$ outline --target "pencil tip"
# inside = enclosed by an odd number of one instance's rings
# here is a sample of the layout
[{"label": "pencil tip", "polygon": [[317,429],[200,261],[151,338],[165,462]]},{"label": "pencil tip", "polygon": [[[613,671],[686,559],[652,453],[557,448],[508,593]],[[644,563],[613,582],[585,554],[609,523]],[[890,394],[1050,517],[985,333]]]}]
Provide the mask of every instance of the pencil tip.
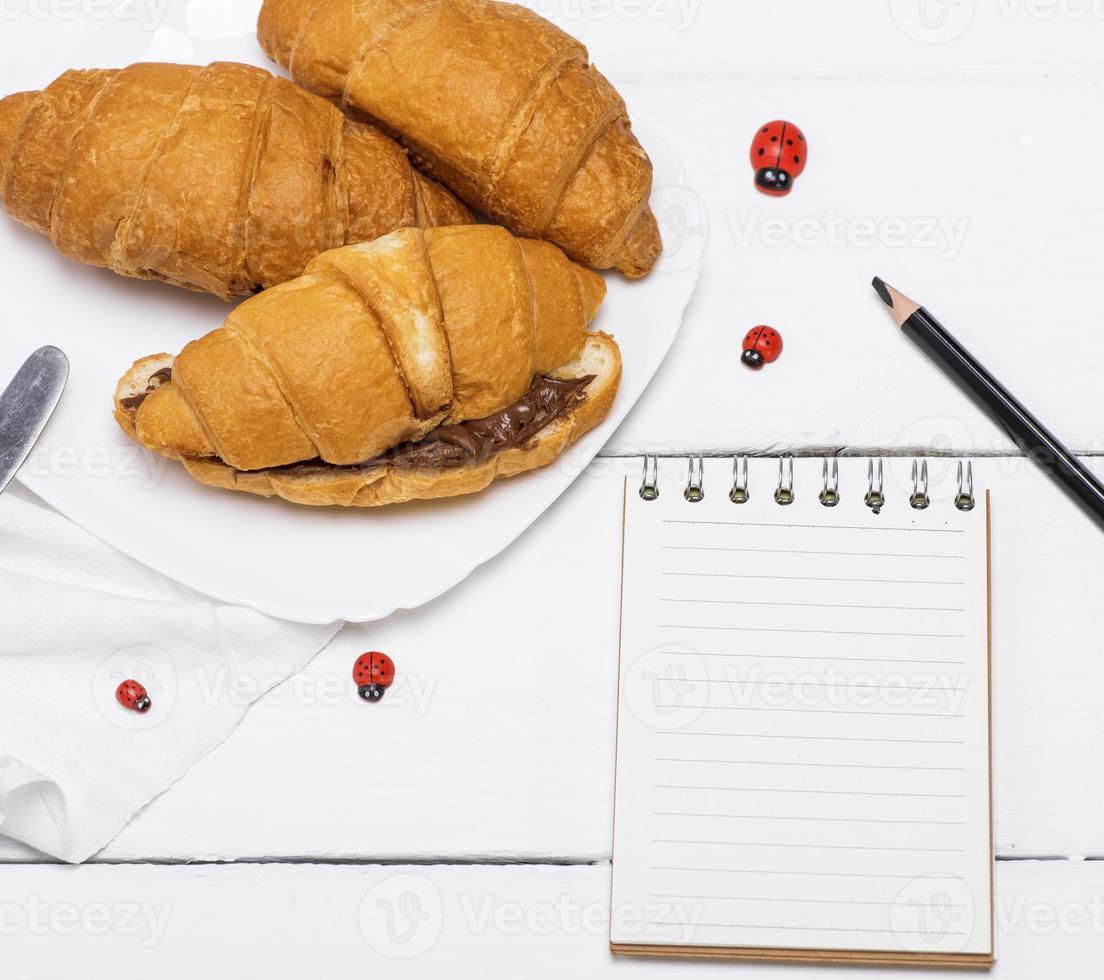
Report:
[{"label": "pencil tip", "polygon": [[879,277],[875,277],[872,282],[872,286],[885,305],[891,309],[894,307],[894,302],[886,283]]},{"label": "pencil tip", "polygon": [[920,309],[920,305],[903,294],[880,278],[875,276],[871,284],[883,302],[889,309],[893,318],[899,327],[903,327],[906,321]]}]

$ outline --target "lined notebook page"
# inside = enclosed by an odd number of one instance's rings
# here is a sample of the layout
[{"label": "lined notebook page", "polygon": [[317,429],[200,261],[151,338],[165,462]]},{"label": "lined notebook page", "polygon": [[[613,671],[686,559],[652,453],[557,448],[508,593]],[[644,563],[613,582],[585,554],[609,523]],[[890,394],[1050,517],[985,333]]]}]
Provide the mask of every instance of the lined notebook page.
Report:
[{"label": "lined notebook page", "polygon": [[686,461],[664,461],[659,501],[641,501],[638,476],[626,484],[611,941],[612,945],[991,955],[990,718],[989,714],[987,503],[982,489],[974,512],[961,514],[951,503],[953,475],[934,488],[927,512],[908,507],[910,488],[886,470],[887,505],[876,517],[865,504],[866,462],[844,460],[839,507],[820,505],[821,461],[797,461],[796,503],[782,508],[771,499],[778,480],[777,461],[752,461],[749,504],[730,503],[731,461],[709,460],[702,503],[685,501]]}]

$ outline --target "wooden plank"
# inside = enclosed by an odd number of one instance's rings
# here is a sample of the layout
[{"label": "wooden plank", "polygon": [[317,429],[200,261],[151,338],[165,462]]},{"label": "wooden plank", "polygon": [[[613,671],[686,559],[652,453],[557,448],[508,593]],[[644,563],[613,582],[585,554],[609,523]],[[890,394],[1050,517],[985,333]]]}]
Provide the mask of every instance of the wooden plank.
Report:
[{"label": "wooden plank", "polygon": [[[624,89],[629,103],[679,154],[688,168],[685,188],[656,188],[655,201],[672,259],[679,263],[702,262],[702,280],[675,347],[646,395],[607,447],[613,453],[747,449],[777,451],[812,447],[1010,453],[1012,444],[896,330],[869,285],[875,273],[929,306],[1002,381],[1069,444],[1086,453],[1104,451],[1091,366],[1104,360],[1104,336],[1084,307],[1097,288],[1096,216],[1104,206],[1104,172],[1071,164],[1070,180],[1056,179],[1052,146],[1070,132],[1084,141],[1086,162],[1104,152],[1104,108],[1093,86],[1060,80],[946,79],[856,81],[720,73],[705,84],[699,77],[640,78]],[[755,191],[747,153],[756,125],[782,115],[802,125],[809,140],[810,166],[787,198],[768,198]],[[757,374],[740,365],[741,339],[760,322],[781,330],[786,347],[780,360]],[[681,222],[686,198],[696,196],[709,220],[706,234],[687,234]]]},{"label": "wooden plank", "polygon": [[[372,627],[345,630],[300,676],[278,689],[251,711],[236,734],[147,810],[102,854],[106,859],[229,859],[277,856],[335,859],[600,859],[609,855],[617,640],[619,516],[622,473],[639,474],[639,461],[602,460],[511,550],[440,601]],[[993,487],[996,846],[1003,855],[1104,855],[1104,831],[1097,816],[1104,799],[1104,774],[1099,765],[1099,692],[1104,686],[1104,662],[1097,653],[1104,624],[1104,538],[1023,459],[976,460],[976,485]],[[386,649],[402,674],[396,688],[377,706],[358,701],[348,673],[359,651]],[[863,492],[865,462],[845,459],[841,476],[843,492]],[[797,489],[819,486],[819,460],[798,460]],[[899,460],[886,473],[887,493],[904,494],[909,463]],[[211,691],[228,698],[257,680],[225,677]],[[724,489],[729,464],[718,460],[709,474],[708,490]],[[772,485],[775,463],[755,463],[755,486]],[[685,479],[681,463],[670,461],[668,480]],[[27,858],[27,853],[7,844],[0,857]]]},{"label": "wooden plank", "polygon": [[[876,271],[931,304],[996,373],[1063,437],[1082,452],[1104,452],[1087,364],[1100,363],[1104,338],[1081,307],[1096,282],[1096,216],[1104,203],[1104,173],[1090,164],[1104,151],[1104,109],[1096,93],[1104,14],[1092,0],[966,0],[947,9],[974,13],[961,35],[939,44],[917,42],[897,23],[922,3],[858,0],[844,17],[824,4],[763,5],[747,0],[530,0],[531,5],[582,36],[622,88],[632,108],[676,150],[687,167],[686,188],[657,188],[656,203],[679,262],[702,261],[704,277],[680,342],[638,410],[610,444],[613,452],[826,446],[860,448],[949,447],[961,452],[1011,452],[1012,444],[895,333],[867,285]],[[780,201],[756,194],[745,154],[757,124],[779,114],[798,120],[809,136],[812,161],[791,197]],[[110,28],[130,59],[143,57],[139,42],[191,44],[196,61],[230,53],[232,38],[218,38],[209,5],[190,19],[176,3],[168,8],[162,36],[120,24]],[[787,339],[784,360],[756,377],[739,365],[740,340],[758,322],[774,323]],[[20,59],[56,60],[57,22],[28,17],[12,21]],[[701,198],[709,217],[708,235],[680,237],[680,203],[688,193]],[[8,72],[12,88],[46,80],[18,64]],[[1073,133],[1077,152],[1055,158]]]},{"label": "wooden plank", "polygon": [[[1104,108],[1096,94],[1104,15],[1097,0],[968,0],[943,6],[912,0],[857,0],[842,17],[831,5],[720,0],[529,0],[530,5],[584,38],[635,109],[676,150],[687,166],[686,187],[657,189],[656,204],[679,262],[702,261],[704,276],[682,338],[647,397],[610,444],[612,452],[825,446],[859,448],[949,447],[961,452],[1011,452],[1012,444],[894,332],[867,285],[876,272],[930,303],[995,372],[1065,439],[1082,452],[1104,452],[1087,365],[1101,362],[1104,337],[1081,306],[1096,283],[1096,221],[1104,200],[1104,173],[1091,164],[1104,152]],[[105,27],[103,16],[18,16],[5,23],[16,57],[2,72],[10,89],[45,83],[61,58],[94,61],[96,30],[111,30],[113,60],[136,60],[152,54],[201,61],[227,56],[264,58],[229,31],[220,36],[216,5],[171,3],[156,33],[128,20]],[[746,154],[755,127],[780,114],[798,121],[809,135],[812,162],[790,198],[772,200],[755,193]],[[740,342],[747,329],[762,321],[778,326],[788,342],[783,361],[756,377],[739,365]],[[926,5],[973,16],[954,38],[910,36],[915,13]],[[680,204],[689,193],[701,198],[709,217],[708,235],[680,237]],[[59,32],[82,38],[75,51],[58,47]],[[1076,152],[1055,154],[1073,138]]]},{"label": "wooden plank", "polygon": [[[1104,202],[1104,177],[1091,165],[1102,149],[1099,52],[1104,16],[1089,0],[963,0],[974,16],[955,37],[916,38],[907,3],[856,0],[843,16],[828,4],[712,0],[679,7],[675,0],[528,0],[585,39],[633,105],[678,151],[711,219],[708,239],[685,241],[681,259],[705,262],[702,286],[676,352],[609,451],[841,446],[1007,452],[1010,445],[896,335],[866,284],[875,271],[929,302],[1032,407],[1077,447],[1102,452],[1087,371],[1101,360],[1103,337],[1079,306],[1097,280],[1095,216]],[[604,461],[507,556],[431,607],[364,631],[348,631],[298,679],[252,713],[239,734],[138,819],[107,852],[107,857],[375,856],[604,856],[608,851],[616,591],[616,461]],[[1003,854],[1104,853],[1096,813],[1104,792],[1094,735],[1101,670],[1094,655],[1103,623],[1098,536],[1021,459],[987,461],[995,491],[997,758],[997,841]],[[60,34],[89,62],[88,38],[102,23],[46,13],[5,24],[17,87],[43,83],[75,59]],[[757,123],[782,113],[802,123],[815,159],[791,198],[771,202],[753,191],[745,150]],[[136,60],[149,44],[193,46],[195,61],[241,53],[239,41],[201,30],[173,3],[161,34],[113,24],[111,61]],[[355,654],[372,645],[396,652],[407,685],[372,709],[349,698],[348,671]],[[783,329],[789,346],[783,360],[758,376],[738,365],[739,343],[747,327],[765,320]],[[656,199],[670,232],[678,233],[679,190],[659,188]],[[1052,146],[1067,146],[1071,132],[1085,156],[1056,173]],[[0,856],[27,856],[9,845]]]},{"label": "wooden plank", "polygon": [[[218,978],[387,977],[559,978],[567,976],[689,978],[732,976],[736,965],[613,959],[608,951],[609,867],[321,866],[275,864],[189,867],[157,866],[11,867],[4,872],[5,886],[0,901],[0,931],[6,975],[47,980],[72,977],[76,962],[84,975],[119,978],[191,978],[214,969]],[[1033,980],[1044,973],[1074,980],[1099,977],[1099,949],[1104,937],[1104,865],[1099,863],[1017,862],[999,864],[997,879],[998,963],[993,980]],[[840,968],[831,976],[867,980],[903,974],[868,968]],[[823,975],[807,967],[777,965],[770,974],[780,980]]]}]

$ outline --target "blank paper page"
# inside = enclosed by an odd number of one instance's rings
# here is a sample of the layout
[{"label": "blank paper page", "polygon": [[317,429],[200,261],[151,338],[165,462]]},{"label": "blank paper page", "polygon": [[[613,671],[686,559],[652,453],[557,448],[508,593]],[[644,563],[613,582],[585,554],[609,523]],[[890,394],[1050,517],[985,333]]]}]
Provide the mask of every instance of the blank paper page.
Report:
[{"label": "blank paper page", "polygon": [[937,487],[926,512],[909,507],[908,492],[887,474],[887,504],[877,516],[864,503],[867,464],[850,463],[834,510],[819,503],[820,462],[799,463],[794,504],[780,507],[773,499],[778,462],[753,462],[748,504],[730,503],[731,462],[708,460],[703,503],[685,501],[686,468],[665,470],[658,501],[642,501],[637,477],[626,484],[611,942],[616,945],[972,954],[992,953],[987,503],[983,492],[973,513],[955,510],[948,485]]}]

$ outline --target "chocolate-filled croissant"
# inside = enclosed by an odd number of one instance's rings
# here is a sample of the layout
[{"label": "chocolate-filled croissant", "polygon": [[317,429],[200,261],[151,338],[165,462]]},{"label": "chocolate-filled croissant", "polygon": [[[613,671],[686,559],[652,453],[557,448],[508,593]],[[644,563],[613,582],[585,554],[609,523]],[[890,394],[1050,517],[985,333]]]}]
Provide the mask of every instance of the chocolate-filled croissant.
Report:
[{"label": "chocolate-filled croissant", "polygon": [[621,362],[618,347],[608,335],[586,331],[605,295],[600,276],[569,261],[554,245],[515,238],[500,227],[480,225],[397,231],[371,244],[345,247],[318,256],[301,277],[246,301],[216,330],[186,346],[178,356],[156,355],[138,361],[118,383],[114,412],[121,427],[144,447],[178,460],[202,483],[305,503],[367,506],[476,492],[494,480],[545,465],[607,415],[620,382]]},{"label": "chocolate-filled croissant", "polygon": [[0,202],[13,218],[43,233],[67,257],[135,278],[160,280],[227,298],[246,295],[296,277],[318,253],[347,244],[372,240],[400,227],[466,223],[472,216],[448,191],[413,168],[402,148],[374,128],[348,120],[329,103],[259,68],[220,62],[207,67],[146,63],[119,70],[68,71],[41,92],[20,93],[0,100]]},{"label": "chocolate-filled croissant", "polygon": [[289,71],[298,83],[400,138],[419,165],[472,205],[517,233],[555,243],[577,261],[598,269],[616,268],[633,279],[648,274],[663,247],[649,202],[653,166],[631,129],[624,100],[588,59],[586,47],[535,13],[515,4],[484,0],[264,0],[257,35],[267,54]]}]

